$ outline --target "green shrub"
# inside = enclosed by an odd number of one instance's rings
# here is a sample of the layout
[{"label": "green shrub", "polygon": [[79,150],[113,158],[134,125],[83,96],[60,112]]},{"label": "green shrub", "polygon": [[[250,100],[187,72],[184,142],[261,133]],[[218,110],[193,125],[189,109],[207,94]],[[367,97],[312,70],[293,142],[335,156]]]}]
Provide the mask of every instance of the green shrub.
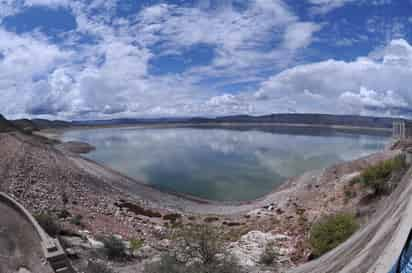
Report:
[{"label": "green shrub", "polygon": [[64,209],[60,211],[59,212],[57,215],[59,219],[65,219],[69,217],[71,217],[71,216],[70,212],[65,209]]},{"label": "green shrub", "polygon": [[392,159],[386,160],[379,163],[375,165],[369,167],[362,172],[360,176],[359,181],[365,186],[373,190],[375,195],[381,195],[387,193],[389,190],[389,186],[388,182],[393,174],[401,171],[406,168],[406,164],[405,157],[400,155]]},{"label": "green shrub", "polygon": [[78,215],[74,216],[72,219],[71,217],[70,223],[77,226],[84,227],[84,225],[82,221],[83,217],[82,215]]},{"label": "green shrub", "polygon": [[199,259],[203,264],[207,264],[215,262],[217,254],[222,253],[223,251],[223,240],[222,235],[216,228],[206,225],[192,225],[184,228],[177,233],[178,240],[181,242],[179,251],[187,255],[184,256]]},{"label": "green shrub", "polygon": [[163,256],[160,261],[147,265],[144,271],[146,273],[242,273],[242,270],[232,255],[225,253],[223,246],[223,242],[222,233],[215,228],[205,225],[194,225],[186,227],[179,231],[176,231],[175,238],[176,242],[175,247],[170,253]]},{"label": "green shrub", "polygon": [[139,249],[143,246],[144,242],[143,240],[139,239],[132,239],[129,241],[130,245],[130,249],[133,251],[135,251]]},{"label": "green shrub", "polygon": [[260,257],[260,263],[267,265],[272,265],[277,259],[279,255],[275,247],[275,242],[272,241],[268,243],[265,248],[264,251]]},{"label": "green shrub", "polygon": [[41,213],[34,216],[36,220],[39,224],[45,231],[47,234],[53,237],[55,237],[59,234],[61,230],[61,226],[60,225],[52,215],[48,213]]},{"label": "green shrub", "polygon": [[110,236],[102,239],[106,252],[108,259],[113,260],[121,260],[126,258],[127,257],[125,244],[124,244],[122,240],[114,236]]},{"label": "green shrub", "polygon": [[188,264],[183,263],[177,260],[174,256],[168,255],[164,255],[158,262],[147,264],[144,271],[146,273],[245,273],[245,271],[239,266],[237,261],[232,257],[228,257],[223,259],[218,262],[213,263],[209,264],[204,264],[200,262],[196,262]]},{"label": "green shrub", "polygon": [[312,253],[314,257],[318,257],[329,251],[333,249],[348,239],[359,227],[356,219],[353,214],[341,213],[334,215],[325,217],[313,225],[310,231],[310,237],[309,241],[312,248]]}]

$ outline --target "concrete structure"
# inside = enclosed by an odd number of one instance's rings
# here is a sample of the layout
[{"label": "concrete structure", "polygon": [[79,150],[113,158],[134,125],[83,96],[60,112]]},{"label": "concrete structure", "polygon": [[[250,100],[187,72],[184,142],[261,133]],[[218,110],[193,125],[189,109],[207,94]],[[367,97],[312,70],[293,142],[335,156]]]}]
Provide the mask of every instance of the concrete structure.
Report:
[{"label": "concrete structure", "polygon": [[[58,240],[50,237],[41,227],[31,214],[20,204],[12,198],[4,193],[0,193],[0,212],[4,213],[0,219],[0,230],[3,226],[7,231],[0,235],[0,244],[3,242],[5,251],[2,255],[7,256],[9,261],[16,260],[8,266],[14,266],[19,267],[23,264],[33,268],[26,268],[37,273],[45,273],[53,271],[57,273],[74,273],[69,261]],[[32,256],[31,259],[25,260],[26,257],[19,258],[19,253],[25,253],[24,256]],[[0,272],[11,269],[2,269],[0,264]],[[19,237],[26,237],[26,240],[19,240]],[[6,229],[8,225],[10,228]]]},{"label": "concrete structure", "polygon": [[403,140],[407,139],[412,138],[412,122],[411,122],[404,120],[393,121],[393,137],[396,139]]}]

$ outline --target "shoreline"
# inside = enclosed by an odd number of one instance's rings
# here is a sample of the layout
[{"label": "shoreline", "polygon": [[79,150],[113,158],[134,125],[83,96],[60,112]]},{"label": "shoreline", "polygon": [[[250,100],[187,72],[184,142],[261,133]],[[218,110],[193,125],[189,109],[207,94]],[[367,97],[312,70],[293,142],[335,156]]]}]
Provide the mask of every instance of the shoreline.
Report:
[{"label": "shoreline", "polygon": [[[64,147],[65,142],[61,140],[62,135],[66,132],[74,130],[83,130],[106,129],[114,128],[137,129],[156,128],[156,129],[179,128],[231,128],[243,125],[252,128],[257,126],[268,127],[276,127],[319,128],[323,128],[337,130],[349,130],[357,132],[362,131],[378,131],[389,132],[389,129],[382,128],[339,126],[326,126],[322,125],[314,126],[307,124],[252,123],[216,123],[200,124],[175,123],[171,124],[154,124],[132,125],[112,125],[80,126],[58,129],[48,129],[34,132],[35,135],[39,135],[50,139],[62,142],[54,146],[64,153],[86,171],[93,169],[100,174],[105,173],[109,176],[113,176],[114,180],[123,181],[120,184],[116,183],[120,188],[125,187],[127,192],[131,193],[130,189],[135,188],[135,192],[140,192],[142,188],[152,192],[150,195],[155,202],[159,202],[165,198],[169,199],[181,199],[198,204],[216,207],[210,210],[206,209],[204,214],[220,214],[216,208],[221,208],[244,207],[245,209],[238,209],[238,214],[250,210],[256,209],[259,206],[264,206],[276,199],[275,195],[296,185],[295,181],[305,180],[310,176],[315,177],[320,175],[326,170],[344,164],[348,164],[360,160],[369,160],[374,154],[348,161],[341,162],[322,169],[307,171],[297,176],[287,178],[278,186],[260,197],[251,200],[239,201],[220,201],[198,197],[188,194],[159,189],[151,185],[138,180],[112,168],[111,167],[82,156],[83,153],[74,152]],[[74,144],[85,145],[91,145],[88,143],[78,142]],[[387,148],[375,154],[386,153]],[[392,146],[391,141],[389,141],[387,147]],[[187,207],[193,207],[190,203]],[[173,204],[170,208],[176,208]],[[156,199],[152,197],[158,195]],[[176,201],[171,202],[175,205]]]},{"label": "shoreline", "polygon": [[[314,178],[321,176],[333,169],[343,167],[341,166],[355,165],[359,162],[370,164],[369,162],[376,162],[378,158],[383,157],[385,158],[395,156],[399,151],[392,151],[385,149],[379,152],[352,160],[337,163],[325,168],[321,169],[307,171],[297,176],[287,178],[278,186],[260,197],[251,200],[239,201],[221,201],[201,198],[187,194],[159,189],[129,176],[108,166],[85,157],[78,153],[74,153],[63,149],[62,151],[77,165],[85,171],[112,180],[111,186],[114,186],[132,196],[135,195],[154,203],[170,203],[163,208],[168,209],[176,209],[179,211],[198,214],[216,214],[220,215],[246,213],[258,208],[270,205],[275,202],[283,202],[283,199],[288,198],[287,191],[298,191],[299,186],[306,184]],[[392,145],[388,142],[388,146]],[[342,175],[349,175],[347,173]]]}]

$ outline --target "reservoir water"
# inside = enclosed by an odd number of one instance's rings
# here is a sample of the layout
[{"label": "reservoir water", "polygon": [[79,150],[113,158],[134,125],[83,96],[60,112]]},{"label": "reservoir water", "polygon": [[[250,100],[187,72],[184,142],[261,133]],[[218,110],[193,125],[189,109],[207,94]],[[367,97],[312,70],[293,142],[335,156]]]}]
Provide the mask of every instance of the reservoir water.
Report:
[{"label": "reservoir water", "polygon": [[341,132],[330,129],[308,128],[279,128],[275,127],[253,128],[232,128],[228,129],[218,128],[118,128],[75,130],[67,131],[62,137],[64,141],[76,140],[86,142],[95,146],[96,150],[84,156],[110,167],[142,182],[163,190],[187,194],[212,200],[231,201],[251,200],[260,197],[273,190],[288,178],[299,175],[307,171],[327,167],[342,161],[352,160],[384,149],[389,140],[389,136],[382,134],[369,135],[351,132]]}]

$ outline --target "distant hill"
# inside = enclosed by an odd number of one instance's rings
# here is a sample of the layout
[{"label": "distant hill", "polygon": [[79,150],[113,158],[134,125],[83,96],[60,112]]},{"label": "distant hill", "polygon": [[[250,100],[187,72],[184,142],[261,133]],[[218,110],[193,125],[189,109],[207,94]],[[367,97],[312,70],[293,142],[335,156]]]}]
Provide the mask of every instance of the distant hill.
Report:
[{"label": "distant hill", "polygon": [[174,123],[183,123],[187,122],[192,118],[125,118],[121,119],[97,120],[74,121],[73,120],[72,125],[85,126],[92,125],[90,126],[103,125],[125,125],[132,124],[130,125],[137,124],[151,124]]},{"label": "distant hill", "polygon": [[0,115],[0,131],[9,131],[18,129],[22,131],[29,132],[46,129],[54,129],[65,128],[75,126],[101,126],[122,125],[167,124],[176,124],[174,123],[193,125],[208,125],[228,123],[239,124],[254,124],[258,126],[263,123],[268,123],[284,125],[298,125],[329,126],[338,126],[391,129],[395,118],[346,115],[310,114],[272,114],[270,115],[258,116],[240,115],[211,118],[199,117],[163,118],[133,119],[135,118],[102,120],[70,121],[38,119],[22,119],[9,121]]},{"label": "distant hill", "polygon": [[0,114],[0,132],[7,132],[16,130],[16,128],[11,122],[6,119]]},{"label": "distant hill", "polygon": [[121,119],[103,120],[75,121],[71,124],[81,126],[85,125],[92,126],[104,125],[131,124],[168,124],[172,123],[195,124],[222,123],[253,123],[257,124],[262,123],[290,124],[295,125],[299,124],[306,125],[342,126],[378,128],[392,128],[393,118],[346,115],[307,114],[270,114],[272,115],[257,116],[241,115],[212,118],[199,117],[187,118],[169,118],[147,119]]},{"label": "distant hill", "polygon": [[358,127],[381,128],[392,128],[392,124],[395,119],[391,118],[348,115],[338,115],[316,114],[270,114],[272,115],[258,116],[253,116],[243,115],[212,118],[193,118],[188,122],[199,123],[266,123],[289,124],[321,125],[328,126],[343,126]]},{"label": "distant hill", "polygon": [[39,130],[39,129],[34,122],[28,119],[21,119],[17,120],[13,120],[12,122],[14,125],[16,127],[23,131],[27,132],[31,132]]},{"label": "distant hill", "polygon": [[60,120],[56,120],[38,119],[33,119],[31,120],[36,128],[41,130],[44,129],[48,129],[52,128],[53,129],[64,128],[72,126],[72,122],[64,121]]}]

